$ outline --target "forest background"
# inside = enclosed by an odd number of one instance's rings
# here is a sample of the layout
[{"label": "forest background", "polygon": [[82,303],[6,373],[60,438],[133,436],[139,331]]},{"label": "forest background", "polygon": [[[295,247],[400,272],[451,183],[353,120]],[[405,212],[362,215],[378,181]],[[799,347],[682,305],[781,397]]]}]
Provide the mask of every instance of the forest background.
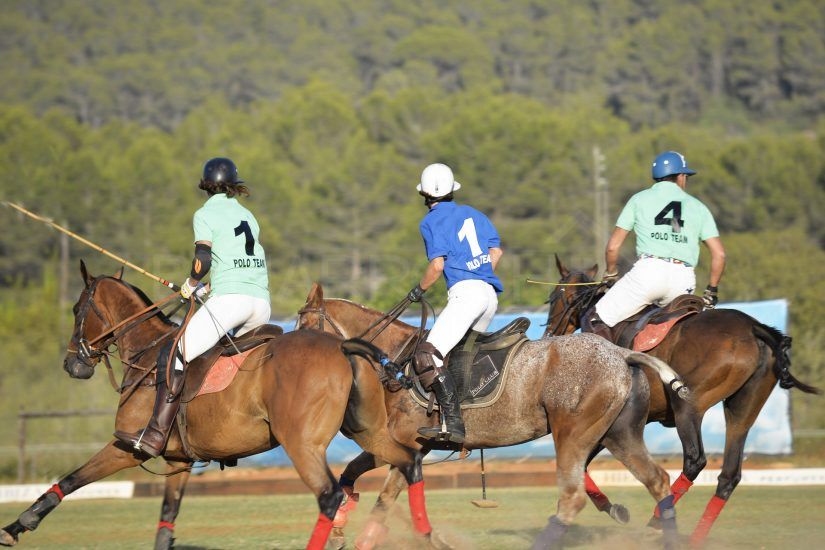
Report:
[{"label": "forest background", "polygon": [[[499,228],[505,253],[499,271],[505,286],[501,306],[541,308],[548,289],[524,284],[527,276],[555,280],[554,252],[572,267],[604,263],[599,249],[627,197],[650,184],[650,162],[661,150],[680,150],[698,172],[687,188],[714,212],[728,255],[728,268],[719,291],[722,301],[786,298],[790,303],[794,374],[809,383],[825,386],[823,298],[825,286],[825,4],[817,0],[405,1],[145,1],[5,1],[0,39],[0,198],[19,202],[163,277],[178,280],[188,274],[192,248],[191,216],[205,198],[196,188],[203,161],[216,155],[234,158],[252,193],[244,202],[257,216],[268,260],[274,316],[288,318],[302,305],[312,281],[322,281],[328,296],[348,297],[381,309],[394,304],[416,283],[426,263],[417,227],[425,209],[415,189],[422,168],[433,161],[450,164],[463,186],[456,198],[485,211]],[[115,272],[116,263],[6,208],[0,211],[0,476],[13,476],[15,417],[19,409],[115,408],[116,398],[101,372],[91,381],[71,381],[59,367],[71,329],[71,309],[82,286],[76,263],[83,257],[94,274]],[[31,429],[43,449],[61,449],[37,475],[54,475],[85,457],[64,444],[108,438],[112,419],[32,422]],[[825,428],[824,400],[793,393],[794,428],[809,431]],[[607,181],[607,224],[599,225],[595,182]],[[127,269],[127,278],[157,298],[163,288]],[[708,257],[704,251],[698,273],[699,290],[706,284]],[[633,262],[633,245],[623,247],[624,270]],[[428,295],[443,304],[443,284]]]}]

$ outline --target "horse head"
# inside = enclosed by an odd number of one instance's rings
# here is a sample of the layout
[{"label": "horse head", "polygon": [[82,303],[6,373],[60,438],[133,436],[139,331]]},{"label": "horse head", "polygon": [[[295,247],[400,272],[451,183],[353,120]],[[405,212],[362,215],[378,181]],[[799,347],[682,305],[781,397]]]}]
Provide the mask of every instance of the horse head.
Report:
[{"label": "horse head", "polygon": [[72,378],[87,379],[93,375],[95,366],[99,363],[105,352],[108,329],[112,324],[106,313],[95,300],[95,295],[99,288],[106,285],[106,281],[120,280],[123,272],[122,268],[113,276],[105,276],[93,277],[88,273],[85,263],[81,260],[80,269],[84,284],[84,287],[77,302],[72,309],[75,317],[74,328],[63,364],[63,368]]},{"label": "horse head", "polygon": [[589,270],[570,270],[561,261],[557,255],[555,255],[556,264],[560,277],[559,281],[550,293],[546,302],[549,306],[548,316],[546,324],[545,336],[569,334],[575,331],[580,325],[580,318],[597,300],[603,291],[601,286],[593,285],[595,277],[598,272],[598,264],[594,264]]}]

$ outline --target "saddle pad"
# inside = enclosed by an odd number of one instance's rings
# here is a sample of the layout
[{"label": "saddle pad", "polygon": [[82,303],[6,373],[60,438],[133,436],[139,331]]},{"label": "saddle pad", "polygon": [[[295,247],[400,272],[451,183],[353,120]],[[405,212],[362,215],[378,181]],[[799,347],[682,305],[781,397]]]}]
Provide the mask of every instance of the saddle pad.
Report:
[{"label": "saddle pad", "polygon": [[650,350],[657,346],[667,335],[676,323],[682,319],[698,312],[690,311],[682,315],[671,319],[661,324],[647,324],[634,338],[632,348],[633,351],[645,352]]},{"label": "saddle pad", "polygon": [[[476,380],[471,386],[467,387],[467,398],[461,402],[460,409],[479,408],[491,406],[499,399],[505,386],[511,360],[524,343],[530,340],[523,338],[509,349],[499,369],[500,375],[487,379]],[[429,404],[430,392],[425,392],[416,378],[413,387],[407,390],[414,401],[419,405],[426,408]],[[489,360],[488,354],[480,355],[476,362]],[[409,376],[413,376],[412,367],[408,365],[405,373]],[[438,411],[438,404],[435,400],[433,409]],[[479,397],[471,397],[476,394]]]},{"label": "saddle pad", "polygon": [[251,349],[232,356],[221,356],[210,369],[204,381],[195,397],[206,394],[219,392],[227,388],[237,374],[240,366],[246,358],[253,350]]}]

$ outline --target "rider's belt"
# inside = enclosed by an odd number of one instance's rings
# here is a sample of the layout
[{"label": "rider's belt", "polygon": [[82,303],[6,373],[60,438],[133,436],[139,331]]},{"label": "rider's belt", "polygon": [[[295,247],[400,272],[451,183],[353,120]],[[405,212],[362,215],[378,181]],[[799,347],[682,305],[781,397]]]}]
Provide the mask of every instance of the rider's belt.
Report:
[{"label": "rider's belt", "polygon": [[666,258],[653,255],[649,254],[642,254],[638,256],[638,260],[651,258],[658,259],[663,261],[680,265],[683,265],[687,267],[694,267],[689,263],[678,259],[672,258]]}]

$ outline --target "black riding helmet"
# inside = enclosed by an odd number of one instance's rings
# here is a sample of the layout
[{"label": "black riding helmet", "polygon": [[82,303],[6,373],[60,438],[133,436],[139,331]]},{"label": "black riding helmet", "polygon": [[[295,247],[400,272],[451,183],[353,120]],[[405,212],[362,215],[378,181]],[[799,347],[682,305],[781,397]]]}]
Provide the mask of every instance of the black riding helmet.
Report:
[{"label": "black riding helmet", "polygon": [[236,166],[232,160],[228,158],[218,157],[209,160],[204,164],[203,171],[202,181],[206,182],[223,183],[234,185],[244,183],[238,176],[238,171]]}]

